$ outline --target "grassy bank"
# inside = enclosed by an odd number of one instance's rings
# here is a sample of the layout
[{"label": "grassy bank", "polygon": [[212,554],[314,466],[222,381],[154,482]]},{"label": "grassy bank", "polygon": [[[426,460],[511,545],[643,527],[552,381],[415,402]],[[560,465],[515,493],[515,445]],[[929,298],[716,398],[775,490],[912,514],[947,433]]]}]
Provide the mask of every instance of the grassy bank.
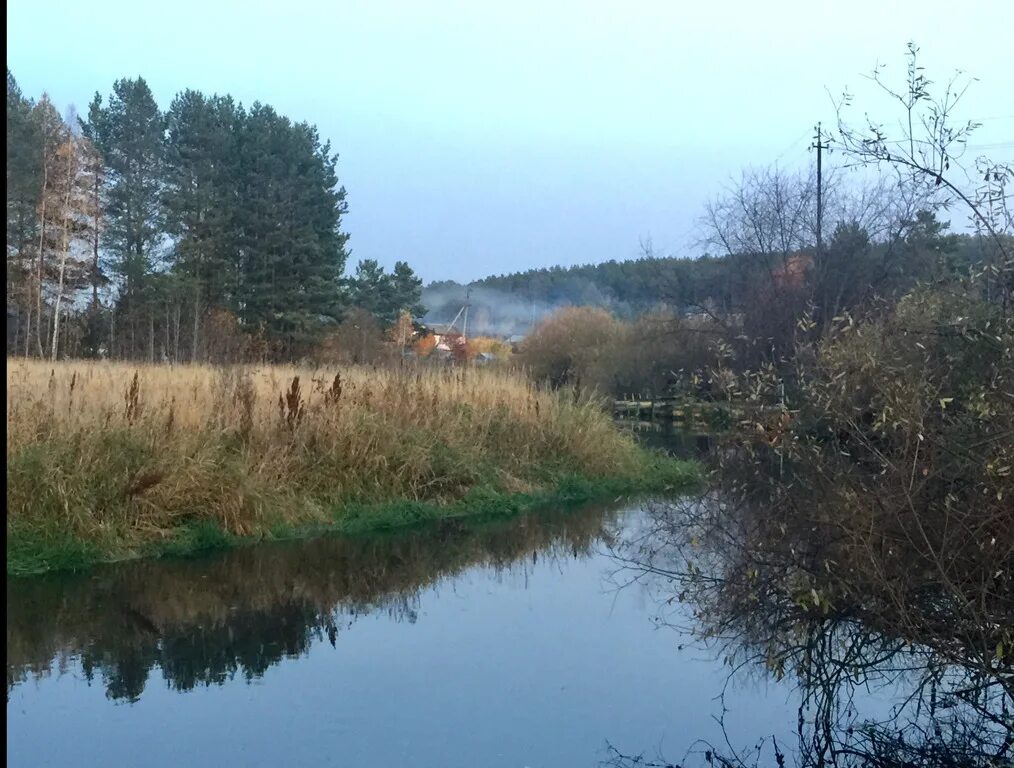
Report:
[{"label": "grassy bank", "polygon": [[508,514],[546,504],[574,503],[600,497],[671,489],[691,482],[694,468],[647,453],[617,431],[599,407],[535,388],[523,378],[484,370],[308,370],[269,366],[222,369],[199,366],[174,367],[74,362],[55,364],[9,360],[7,377],[8,573],[29,573],[134,557],[181,554],[248,541],[331,531],[354,534],[473,514]]}]

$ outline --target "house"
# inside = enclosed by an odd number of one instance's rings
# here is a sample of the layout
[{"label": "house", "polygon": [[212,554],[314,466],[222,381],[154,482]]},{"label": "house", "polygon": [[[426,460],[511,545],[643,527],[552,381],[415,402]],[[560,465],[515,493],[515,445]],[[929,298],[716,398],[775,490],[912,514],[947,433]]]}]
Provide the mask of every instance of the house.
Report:
[{"label": "house", "polygon": [[804,253],[791,256],[786,259],[783,265],[775,269],[773,275],[775,284],[779,287],[792,290],[799,289],[805,286],[807,273],[813,262],[812,256]]}]

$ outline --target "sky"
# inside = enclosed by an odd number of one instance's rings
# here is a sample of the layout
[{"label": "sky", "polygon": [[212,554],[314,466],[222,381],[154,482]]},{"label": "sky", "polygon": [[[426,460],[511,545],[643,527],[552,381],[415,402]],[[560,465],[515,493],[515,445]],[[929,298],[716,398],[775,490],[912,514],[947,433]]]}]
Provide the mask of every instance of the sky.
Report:
[{"label": "sky", "polygon": [[466,280],[529,268],[635,258],[649,239],[658,254],[700,254],[702,206],[746,166],[804,167],[814,159],[808,148],[816,121],[834,122],[831,95],[848,88],[873,115],[891,116],[862,75],[883,62],[888,78],[903,76],[905,44],[916,41],[929,78],[944,81],[958,68],[978,78],[962,103],[961,117],[985,123],[970,143],[995,159],[1014,160],[1014,48],[1002,39],[1014,29],[1013,0],[978,0],[966,6],[934,0],[732,2],[520,0],[513,2],[427,0],[414,2],[176,0],[166,3],[11,0],[7,3],[7,63],[27,96],[48,92],[57,106],[85,110],[95,91],[107,94],[116,78],[144,76],[163,108],[185,87],[268,103],[289,117],[314,123],[340,154],[339,175],[348,193],[351,263],[373,257],[386,266],[406,259],[425,280]]}]

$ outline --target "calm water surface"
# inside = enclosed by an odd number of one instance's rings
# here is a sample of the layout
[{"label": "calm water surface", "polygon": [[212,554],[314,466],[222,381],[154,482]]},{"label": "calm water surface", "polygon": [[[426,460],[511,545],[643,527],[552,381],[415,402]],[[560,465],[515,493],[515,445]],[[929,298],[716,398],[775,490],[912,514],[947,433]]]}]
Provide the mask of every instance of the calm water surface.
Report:
[{"label": "calm water surface", "polygon": [[[675,631],[653,622],[660,610],[652,589],[639,583],[619,588],[625,580],[611,549],[637,533],[639,510],[598,508],[481,524],[453,524],[394,537],[262,545],[195,561],[143,562],[104,568],[85,574],[8,581],[8,764],[14,766],[340,765],[359,766],[595,766],[605,759],[607,742],[629,752],[679,757],[700,737],[721,741],[719,700],[730,669]],[[744,745],[793,727],[796,703],[790,685],[742,678],[725,693],[726,725],[732,739]]]}]

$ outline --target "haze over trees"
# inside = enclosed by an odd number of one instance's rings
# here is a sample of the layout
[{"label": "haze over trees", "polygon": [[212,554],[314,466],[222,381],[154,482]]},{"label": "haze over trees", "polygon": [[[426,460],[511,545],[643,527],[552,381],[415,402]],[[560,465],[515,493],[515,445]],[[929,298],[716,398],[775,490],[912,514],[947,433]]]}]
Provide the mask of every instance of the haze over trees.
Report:
[{"label": "haze over trees", "polygon": [[419,282],[406,262],[398,262],[392,275],[370,261],[352,278],[345,277],[348,234],[342,229],[347,195],[337,175],[338,156],[310,123],[294,122],[258,101],[247,108],[228,97],[185,90],[162,112],[144,78],[117,80],[107,96],[96,93],[85,117],[61,116],[45,94],[36,101],[25,96],[8,70],[7,91],[8,354],[32,356],[95,356],[180,361],[262,358],[285,359],[308,354],[336,330],[351,307],[360,306],[382,327],[391,326],[403,311],[421,315]]},{"label": "haze over trees", "polygon": [[[694,371],[707,379],[706,369],[724,367],[740,372],[766,365],[784,366],[794,358],[797,342],[828,334],[844,314],[885,309],[920,285],[959,281],[984,268],[990,258],[990,246],[979,236],[950,233],[949,223],[917,200],[905,200],[899,187],[882,185],[837,191],[821,253],[817,259],[812,211],[816,200],[804,176],[764,170],[750,172],[707,208],[709,240],[727,252],[702,259],[652,258],[565,270],[521,274],[494,280],[539,292],[548,307],[521,346],[519,358],[537,378],[556,384],[577,383],[617,396],[657,397],[687,386]],[[794,195],[810,212],[810,220],[798,225],[800,231],[788,231],[788,202]],[[473,315],[477,304],[496,294],[473,289]],[[594,285],[600,301],[582,303]],[[849,215],[852,210],[863,210],[863,219]],[[607,326],[611,330],[592,334],[592,329]],[[548,301],[561,302],[554,311]]]},{"label": "haze over trees", "polygon": [[[478,332],[508,335],[529,333],[542,319],[560,308],[570,306],[601,307],[626,320],[660,308],[690,316],[713,308],[731,312],[751,302],[758,280],[770,280],[769,263],[743,252],[731,253],[708,232],[705,243],[708,253],[698,258],[659,255],[648,245],[642,258],[568,267],[551,267],[488,277],[465,285],[450,280],[432,282],[423,288],[423,302],[429,311],[425,319],[436,323],[451,320],[466,300],[471,304],[470,325]],[[905,264],[889,246],[889,240],[898,243],[920,219],[932,218],[936,226],[947,227],[947,219],[928,210],[911,212],[912,220],[893,235],[877,228],[867,233],[871,241],[861,262],[852,263],[855,273],[851,291],[868,291],[871,280],[881,287],[889,278],[895,282],[894,289],[913,284],[922,273],[906,271],[914,265],[911,259]],[[981,259],[982,247],[979,237],[965,233],[953,233],[948,241],[950,268],[968,267]],[[795,184],[801,176],[764,168],[747,171],[731,188]],[[866,275],[862,270],[868,264],[891,267],[888,275]],[[813,207],[816,199],[811,185],[808,204]],[[836,228],[838,220],[829,212],[829,225]],[[836,254],[833,261],[841,266],[842,258]],[[812,231],[808,248],[813,248]]]}]

